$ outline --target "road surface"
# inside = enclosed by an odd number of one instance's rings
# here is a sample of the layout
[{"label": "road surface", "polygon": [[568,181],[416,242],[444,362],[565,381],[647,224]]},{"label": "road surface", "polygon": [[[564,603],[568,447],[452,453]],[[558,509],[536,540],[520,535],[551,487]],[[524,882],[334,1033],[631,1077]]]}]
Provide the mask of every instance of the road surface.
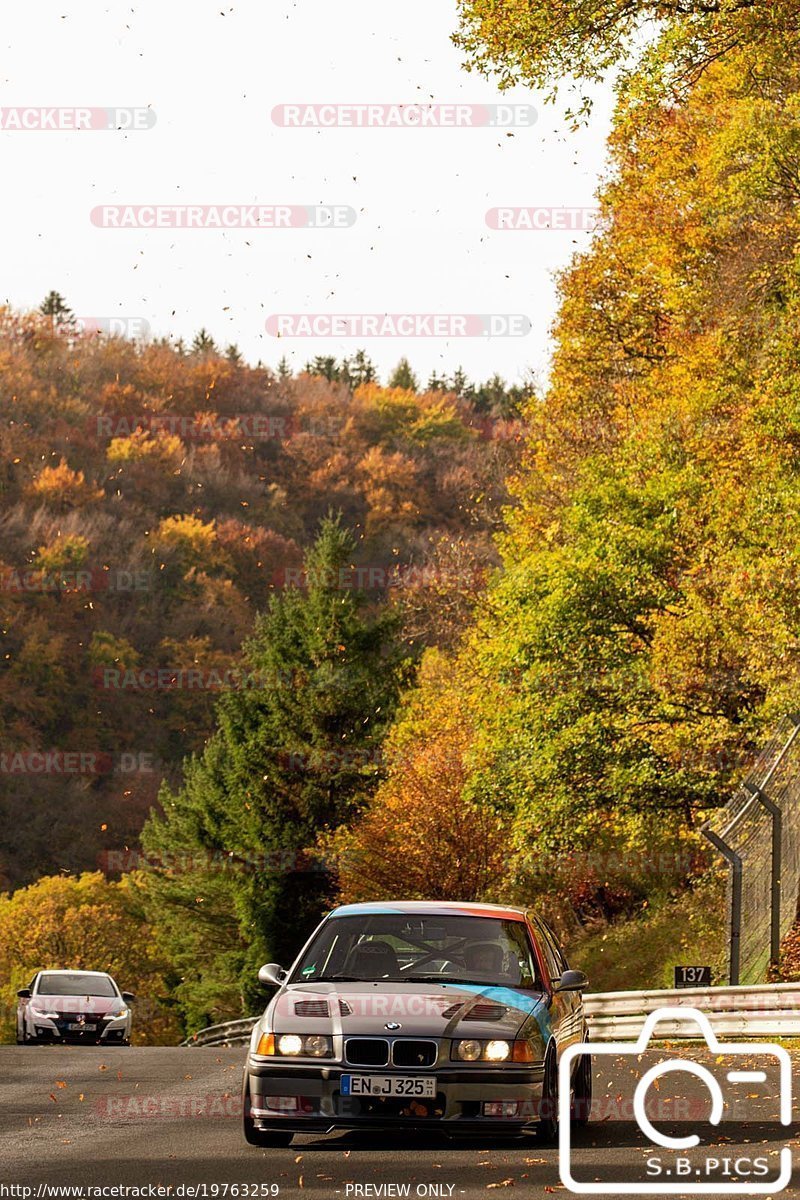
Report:
[{"label": "road surface", "polygon": [[[257,1195],[297,1196],[301,1192],[344,1200],[390,1200],[394,1197],[472,1198],[493,1193],[547,1195],[554,1191],[569,1193],[560,1182],[557,1149],[541,1146],[532,1138],[509,1140],[499,1137],[451,1139],[435,1134],[346,1133],[296,1136],[290,1149],[264,1150],[247,1146],[241,1135],[239,1095],[244,1048],[118,1048],[1,1046],[0,1051],[0,1196],[50,1200],[52,1186],[74,1189],[60,1195],[100,1196],[89,1187],[172,1187],[161,1196],[224,1198],[232,1184],[259,1185]],[[578,1138],[573,1157],[577,1178],[628,1181],[647,1179],[645,1166],[654,1149],[631,1121],[630,1103],[636,1078],[628,1059],[596,1066],[594,1121]],[[713,1153],[742,1166],[741,1156],[763,1156],[774,1178],[782,1145],[791,1144],[798,1158],[798,1124],[783,1129],[775,1122],[777,1086],[772,1080],[764,1098],[746,1099],[748,1123],[726,1127],[725,1141],[716,1133]],[[708,1109],[706,1090],[697,1085],[691,1129],[701,1128],[697,1118]],[[798,1172],[784,1195],[797,1194]],[[663,1090],[658,1100],[668,1113],[670,1100]],[[671,1127],[686,1133],[688,1122]],[[795,1077],[800,1057],[793,1057]]]}]

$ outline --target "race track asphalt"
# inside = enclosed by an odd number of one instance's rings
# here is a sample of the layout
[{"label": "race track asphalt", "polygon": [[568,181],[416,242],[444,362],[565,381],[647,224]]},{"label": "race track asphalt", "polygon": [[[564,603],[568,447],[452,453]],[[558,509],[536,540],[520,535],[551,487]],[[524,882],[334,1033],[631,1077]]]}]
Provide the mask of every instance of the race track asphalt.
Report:
[{"label": "race track asphalt", "polygon": [[[162,1196],[225,1200],[234,1184],[258,1185],[249,1195],[268,1196],[274,1183],[279,1197],[307,1192],[344,1200],[391,1200],[392,1196],[463,1198],[494,1192],[545,1196],[555,1191],[570,1195],[560,1180],[557,1147],[543,1147],[532,1137],[514,1140],[497,1135],[451,1138],[435,1132],[350,1132],[296,1136],[290,1149],[250,1148],[242,1138],[239,1096],[245,1048],[165,1048],[25,1047],[1,1046],[0,1051],[0,1199],[51,1200],[53,1187],[72,1188],[72,1197],[99,1195],[88,1188],[171,1186]],[[595,1105],[591,1126],[578,1136],[573,1154],[575,1176],[590,1183],[598,1179],[628,1183],[649,1179],[644,1166],[654,1150],[631,1120],[630,1099],[642,1068],[632,1069],[630,1060],[605,1060],[595,1071]],[[742,1092],[747,1119],[707,1131],[706,1151],[730,1162],[728,1181],[742,1180],[735,1168],[759,1154],[769,1163],[769,1178],[775,1178],[781,1147],[788,1144],[800,1156],[797,1122],[787,1129],[777,1124],[777,1081],[771,1078],[763,1096]],[[695,1096],[691,1122],[675,1122],[673,1132],[700,1129],[708,1104],[704,1085],[690,1079],[687,1094]],[[784,1196],[797,1193],[797,1170]],[[670,1101],[663,1091],[658,1102],[668,1114]],[[800,1057],[792,1056],[796,1085]]]}]

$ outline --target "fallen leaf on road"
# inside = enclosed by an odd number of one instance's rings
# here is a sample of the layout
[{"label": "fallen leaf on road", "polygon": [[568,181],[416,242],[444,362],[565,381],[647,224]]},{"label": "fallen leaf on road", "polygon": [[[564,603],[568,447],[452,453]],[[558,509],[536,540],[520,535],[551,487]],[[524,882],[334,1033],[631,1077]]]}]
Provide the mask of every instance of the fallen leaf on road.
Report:
[{"label": "fallen leaf on road", "polygon": [[56,1080],[55,1082],[56,1086],[60,1089],[66,1088],[68,1086],[66,1082],[62,1080]]},{"label": "fallen leaf on road", "polygon": [[511,1177],[498,1182],[491,1183],[487,1185],[487,1189],[503,1187],[512,1186],[514,1185],[514,1181]]}]

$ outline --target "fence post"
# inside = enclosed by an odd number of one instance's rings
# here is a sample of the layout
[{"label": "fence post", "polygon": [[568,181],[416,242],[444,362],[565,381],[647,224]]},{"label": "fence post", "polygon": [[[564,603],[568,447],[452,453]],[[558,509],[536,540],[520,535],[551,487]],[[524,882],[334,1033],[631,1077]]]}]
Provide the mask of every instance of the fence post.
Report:
[{"label": "fence post", "polygon": [[704,825],[700,830],[731,865],[732,874],[731,921],[729,956],[729,985],[735,986],[739,985],[742,900],[742,858],[715,833]]},{"label": "fence post", "polygon": [[770,937],[770,959],[773,966],[778,964],[780,956],[781,934],[781,878],[782,856],[782,810],[760,787],[745,781],[745,787],[767,811],[771,817],[772,834],[771,845],[771,914]]}]

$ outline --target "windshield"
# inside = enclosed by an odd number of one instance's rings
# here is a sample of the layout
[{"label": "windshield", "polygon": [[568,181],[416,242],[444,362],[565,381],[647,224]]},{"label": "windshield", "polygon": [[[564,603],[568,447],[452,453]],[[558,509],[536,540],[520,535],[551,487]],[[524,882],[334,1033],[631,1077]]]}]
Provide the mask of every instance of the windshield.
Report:
[{"label": "windshield", "polygon": [[106,976],[75,972],[65,974],[45,973],[40,976],[37,990],[38,994],[61,996],[78,996],[82,995],[91,996],[114,997],[118,994],[111,980]]},{"label": "windshield", "polygon": [[370,914],[329,918],[315,937],[291,977],[290,982],[350,981],[447,982],[534,988],[538,984],[534,960],[524,924],[518,921],[460,915],[435,916],[400,914]]}]

